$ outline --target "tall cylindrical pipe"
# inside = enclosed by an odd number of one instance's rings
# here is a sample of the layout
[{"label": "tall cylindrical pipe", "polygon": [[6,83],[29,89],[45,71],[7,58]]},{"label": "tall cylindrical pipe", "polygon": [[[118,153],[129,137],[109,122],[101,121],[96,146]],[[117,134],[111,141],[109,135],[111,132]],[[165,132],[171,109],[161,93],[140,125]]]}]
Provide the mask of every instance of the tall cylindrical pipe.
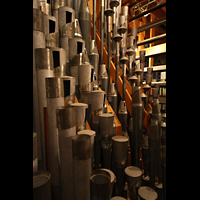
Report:
[{"label": "tall cylindrical pipe", "polygon": [[[114,13],[113,14],[113,22],[112,26],[113,26],[112,30],[113,30],[112,38],[115,38],[113,37],[117,34],[117,30],[116,19],[118,19],[117,12],[117,8],[119,4],[119,0],[111,0],[110,3],[110,7],[113,8]],[[116,61],[116,43],[113,39],[112,41],[112,53]],[[118,92],[118,89],[117,90]]]},{"label": "tall cylindrical pipe", "polygon": [[96,0],[93,0],[93,40],[97,41],[96,40]]},{"label": "tall cylindrical pipe", "polygon": [[53,78],[45,78],[46,82],[46,87],[47,107],[47,111],[48,127],[49,147],[49,166],[50,172],[52,176],[51,182],[52,188],[52,194],[54,199],[56,200],[60,199],[60,180],[59,159],[59,149],[58,136],[58,132],[56,122],[56,108],[60,106],[64,106],[64,99],[63,82],[60,78],[56,77],[51,77]]},{"label": "tall cylindrical pipe", "polygon": [[141,88],[136,82],[137,86],[133,87],[132,94],[132,109],[133,127],[133,137],[130,137],[131,149],[131,162],[133,166],[141,167],[140,166],[140,150],[142,139],[143,129],[142,112],[143,112],[142,108],[141,89]]},{"label": "tall cylindrical pipe", "polygon": [[143,72],[142,74],[141,72],[141,80],[140,81],[142,85],[143,82],[143,77],[144,71],[145,61],[145,56],[146,52],[147,51],[143,50],[139,52],[140,56],[140,68]]},{"label": "tall cylindrical pipe", "polygon": [[48,171],[42,170],[40,170],[33,173],[33,200],[51,200],[51,175]]},{"label": "tall cylindrical pipe", "polygon": [[121,100],[120,102],[118,114],[120,122],[121,122],[122,128],[122,135],[126,136],[128,135],[127,130],[127,120],[128,114],[125,100]]},{"label": "tall cylindrical pipe", "polygon": [[61,192],[61,196],[62,200],[73,199],[73,183],[72,185],[73,179],[73,175],[72,154],[72,148],[71,137],[75,135],[76,135],[76,121],[75,108],[70,106],[62,106],[56,108],[56,117],[58,132],[59,143],[60,159],[60,174]]},{"label": "tall cylindrical pipe", "polygon": [[100,18],[100,35],[101,39],[100,52],[100,64],[103,64],[103,54],[104,40],[104,0],[101,0],[101,11],[100,15],[101,13]]},{"label": "tall cylindrical pipe", "polygon": [[100,90],[95,90],[91,92],[91,100],[92,110],[94,113],[94,115],[92,115],[92,129],[97,132],[96,133],[94,144],[95,146],[94,150],[95,164],[95,168],[97,169],[99,168],[100,160],[101,149],[100,140],[100,136],[99,119],[99,115],[102,114],[103,110],[103,106],[104,96],[105,92]]},{"label": "tall cylindrical pipe", "polygon": [[73,162],[73,195],[74,193],[73,198],[75,200],[90,200],[90,184],[91,164],[91,154],[92,150],[91,145],[91,137],[88,135],[83,134],[79,135],[76,135],[72,137],[72,142]]},{"label": "tall cylindrical pipe", "polygon": [[41,167],[41,150],[40,131],[39,110],[38,93],[37,76],[35,62],[35,49],[38,48],[45,48],[46,46],[45,42],[44,19],[44,13],[38,9],[34,8],[33,9],[33,132],[36,132],[38,136],[38,158],[39,170]]},{"label": "tall cylindrical pipe", "polygon": [[40,130],[41,147],[42,163],[42,169],[45,170],[46,170],[46,154],[45,135],[44,120],[43,107],[47,107],[46,91],[45,78],[49,77],[53,77],[53,54],[51,50],[47,48],[38,48],[36,49],[35,50],[35,61],[37,73],[37,78],[38,92],[39,110]]},{"label": "tall cylindrical pipe", "polygon": [[101,169],[97,169],[93,171],[92,172],[90,176],[90,188],[91,200],[102,200],[100,199],[106,200],[110,200],[111,186],[111,177],[109,173],[109,172],[106,171]]},{"label": "tall cylindrical pipe", "polygon": [[79,131],[86,129],[86,124],[85,120],[86,110],[88,107],[88,105],[84,103],[72,103],[71,106],[75,107],[76,119],[76,130]]},{"label": "tall cylindrical pipe", "polygon": [[33,132],[33,172],[34,172],[38,171],[38,154],[37,139],[37,133]]},{"label": "tall cylindrical pipe", "polygon": [[[87,50],[87,52],[89,52],[90,44],[90,30],[91,22],[91,18],[88,2],[87,0],[81,0],[81,2],[79,12],[79,19],[78,17],[79,21],[82,35],[83,40],[85,40],[85,46]],[[89,34],[88,32],[89,30]]]},{"label": "tall cylindrical pipe", "polygon": [[113,148],[113,152],[115,164],[116,176],[117,182],[117,186],[118,196],[122,196],[123,195],[124,185],[124,170],[126,166],[127,161],[128,149],[128,142],[129,138],[125,136],[113,136],[112,138]]},{"label": "tall cylindrical pipe", "polygon": [[102,156],[103,160],[102,163],[102,167],[105,168],[110,169],[111,164],[111,160],[112,144],[112,139],[111,139],[113,135],[113,123],[114,117],[113,113],[104,113],[100,115],[99,116],[99,120],[100,132],[100,136],[102,152]]},{"label": "tall cylindrical pipe", "polygon": [[[111,55],[110,57],[111,49],[111,16],[113,16],[114,11],[111,9],[109,8],[105,10],[104,13],[107,17],[108,23],[108,30],[107,41],[108,57],[107,61],[108,73],[108,86],[109,88],[110,80],[110,67]],[[109,5],[108,7],[110,7]]]}]

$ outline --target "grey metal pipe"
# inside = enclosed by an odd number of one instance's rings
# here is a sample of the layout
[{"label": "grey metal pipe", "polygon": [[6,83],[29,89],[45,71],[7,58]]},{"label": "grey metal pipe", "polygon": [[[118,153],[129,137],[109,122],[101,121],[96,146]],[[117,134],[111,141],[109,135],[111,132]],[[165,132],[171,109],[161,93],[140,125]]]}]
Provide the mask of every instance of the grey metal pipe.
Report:
[{"label": "grey metal pipe", "polygon": [[132,90],[132,109],[133,127],[133,135],[134,136],[130,137],[131,149],[131,162],[133,166],[141,167],[140,166],[140,150],[142,139],[143,128],[142,113],[143,112],[142,107],[141,91],[141,87],[140,87],[137,82],[136,85]]},{"label": "grey metal pipe", "polygon": [[106,65],[104,64],[100,64],[99,73],[99,85],[103,91],[105,91],[106,97],[107,99],[108,89],[108,76],[106,68]]},{"label": "grey metal pipe", "polygon": [[100,64],[103,64],[103,54],[104,40],[104,0],[101,0],[101,11],[100,15],[101,13],[100,18],[100,35],[101,39],[100,52]]},{"label": "grey metal pipe", "polygon": [[39,112],[40,128],[41,151],[41,160],[42,164],[41,169],[46,170],[46,152],[45,135],[44,118],[43,107],[47,107],[46,91],[45,78],[49,77],[53,77],[53,54],[51,50],[47,48],[38,48],[36,49],[35,50],[35,63],[37,72],[36,73],[37,77],[38,93]]},{"label": "grey metal pipe", "polygon": [[81,0],[73,0],[73,7],[75,11],[75,19],[79,19],[78,16],[80,8]]},{"label": "grey metal pipe", "polygon": [[115,88],[115,83],[110,83],[108,93],[108,101],[116,115],[117,115],[117,92]]},{"label": "grey metal pipe", "polygon": [[78,79],[81,92],[82,91],[91,91],[91,65],[89,64],[82,64],[78,66]]},{"label": "grey metal pipe", "polygon": [[128,114],[125,100],[121,100],[119,105],[119,109],[118,113],[119,119],[121,123],[122,127],[122,135],[126,136],[128,135],[127,130],[127,120]]},{"label": "grey metal pipe", "polygon": [[64,106],[64,95],[63,82],[60,78],[56,77],[52,77],[48,78],[45,78],[46,83],[46,87],[47,107],[48,129],[49,145],[49,170],[52,176],[51,182],[52,190],[52,195],[55,200],[60,200],[60,180],[59,159],[59,151],[58,132],[56,122],[56,108],[60,106]]},{"label": "grey metal pipe", "polygon": [[43,170],[39,170],[39,171],[33,173],[33,200],[51,200],[51,174],[47,171]]},{"label": "grey metal pipe", "polygon": [[115,164],[116,176],[117,182],[117,186],[118,196],[122,196],[123,195],[124,185],[124,170],[126,166],[128,151],[128,143],[129,137],[123,136],[113,136],[112,138],[113,148],[113,152]]},{"label": "grey metal pipe", "polygon": [[142,50],[139,52],[140,56],[140,69],[142,70],[140,82],[142,85],[143,81],[144,67],[145,65],[145,57],[146,51],[144,50]]},{"label": "grey metal pipe", "polygon": [[78,131],[77,134],[78,135],[82,134],[89,135],[91,138],[91,145],[92,147],[91,146],[92,150],[91,163],[91,169],[93,169],[95,165],[94,164],[94,137],[96,136],[96,132],[92,130],[80,130],[82,131]]},{"label": "grey metal pipe", "polygon": [[44,13],[47,15],[51,16],[51,1],[47,2],[47,0],[43,1],[39,0],[37,0],[38,4],[36,8],[38,8]]},{"label": "grey metal pipe", "polygon": [[58,11],[59,7],[63,7],[66,6],[66,0],[53,0],[52,3],[52,13],[54,17],[55,15],[56,19],[58,19]]},{"label": "grey metal pipe", "polygon": [[59,29],[64,26],[68,23],[73,22],[75,22],[75,12],[73,8],[71,7],[65,6],[61,6],[63,7],[59,7],[58,10],[58,23]]},{"label": "grey metal pipe", "polygon": [[91,20],[91,16],[88,4],[88,1],[86,0],[81,0],[81,2],[79,12],[79,21],[82,34],[83,41],[84,39],[85,41],[85,46],[87,50],[87,52],[89,52],[90,44],[90,34]]},{"label": "grey metal pipe", "polygon": [[72,136],[72,142],[73,162],[73,194],[74,192],[73,199],[76,200],[90,200],[90,184],[91,164],[91,152],[92,154],[91,138],[89,135],[81,134],[82,135],[78,135]]},{"label": "grey metal pipe", "polygon": [[41,150],[40,131],[39,110],[38,94],[37,75],[35,63],[35,49],[38,48],[45,48],[46,46],[45,42],[44,23],[44,13],[38,9],[34,8],[33,9],[33,132],[36,132],[38,136],[38,161],[39,169],[41,169]]},{"label": "grey metal pipe", "polygon": [[84,103],[72,103],[71,106],[74,107],[75,107],[76,119],[76,130],[79,131],[86,129],[86,124],[85,120],[86,110],[88,107],[88,105]]},{"label": "grey metal pipe", "polygon": [[64,101],[66,105],[66,106],[70,105],[75,102],[75,78],[71,76],[59,76],[62,81],[63,81],[64,95]]},{"label": "grey metal pipe", "polygon": [[58,47],[59,45],[59,36],[58,21],[54,16],[46,15],[44,17],[45,23],[44,21],[45,29],[45,33],[46,47]]},{"label": "grey metal pipe", "polygon": [[125,168],[125,172],[127,180],[129,193],[130,200],[134,200],[137,199],[137,191],[141,184],[141,179],[142,173],[141,169],[135,166],[129,166]]},{"label": "grey metal pipe", "polygon": [[93,0],[93,40],[97,41],[96,40],[96,0]]},{"label": "grey metal pipe", "polygon": [[[119,1],[117,0],[111,0],[110,3],[110,8],[112,8],[114,12],[113,15],[113,29],[112,29],[113,31],[112,38],[117,34],[117,30],[116,19],[118,19],[117,12],[117,8],[119,5]],[[113,39],[112,41],[112,53],[116,61],[116,43]]]},{"label": "grey metal pipe", "polygon": [[92,172],[90,176],[90,188],[91,200],[102,200],[100,199],[106,200],[110,200],[111,186],[111,178],[110,173],[104,170],[101,169],[97,169],[93,171]]},{"label": "grey metal pipe", "polygon": [[109,88],[110,80],[110,68],[111,54],[110,56],[111,50],[111,16],[113,16],[114,11],[111,9],[109,8],[105,10],[104,13],[107,17],[108,24],[108,28],[107,41],[108,58],[107,60],[108,74],[108,86]]},{"label": "grey metal pipe", "polygon": [[92,110],[94,113],[94,115],[92,115],[92,131],[93,129],[96,133],[95,139],[94,142],[94,147],[95,145],[94,151],[95,165],[95,169],[97,169],[99,168],[100,160],[101,149],[100,140],[100,134],[99,119],[99,115],[103,113],[103,106],[104,96],[105,92],[100,90],[95,90],[91,92],[91,100]]},{"label": "grey metal pipe", "polygon": [[38,154],[37,139],[37,133],[33,132],[33,172],[34,172],[38,171]]},{"label": "grey metal pipe", "polygon": [[129,39],[129,48],[126,52],[126,53],[129,57],[129,68],[128,77],[129,79],[132,75],[133,74],[132,69],[133,58],[134,52],[132,48],[130,47],[131,45],[130,46],[130,41]]},{"label": "grey metal pipe", "polygon": [[56,119],[58,131],[59,144],[60,156],[60,176],[61,192],[61,196],[62,200],[73,199],[73,183],[72,185],[73,179],[73,175],[72,154],[72,149],[71,136],[77,135],[76,134],[76,121],[75,108],[70,106],[62,106],[56,108]]},{"label": "grey metal pipe", "polygon": [[110,182],[111,180],[111,185],[110,198],[112,197],[113,188],[114,184],[116,181],[116,177],[114,173],[110,170],[105,168],[101,168],[101,170],[107,171],[110,175],[111,178]]},{"label": "grey metal pipe", "polygon": [[103,159],[102,163],[102,167],[105,168],[110,169],[111,161],[112,143],[112,139],[111,139],[113,135],[113,123],[114,117],[113,113],[104,113],[100,115],[99,114],[99,118],[100,136],[102,152],[102,159]]}]

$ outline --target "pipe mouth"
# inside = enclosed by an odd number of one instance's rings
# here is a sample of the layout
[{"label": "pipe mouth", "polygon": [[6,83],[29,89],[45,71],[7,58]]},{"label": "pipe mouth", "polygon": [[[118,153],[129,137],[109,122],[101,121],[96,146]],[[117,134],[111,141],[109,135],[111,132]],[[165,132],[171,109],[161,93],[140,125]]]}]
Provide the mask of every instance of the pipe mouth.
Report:
[{"label": "pipe mouth", "polygon": [[117,142],[128,142],[129,138],[130,137],[124,136],[113,136],[112,139],[113,140]]},{"label": "pipe mouth", "polygon": [[158,195],[156,191],[153,189],[147,186],[143,186],[139,188],[138,191],[138,195],[143,199],[149,199],[153,200],[157,199]]},{"label": "pipe mouth", "polygon": [[96,132],[92,130],[80,130],[82,131],[78,131],[77,134],[83,134],[93,136],[97,135],[96,134]]},{"label": "pipe mouth", "polygon": [[91,182],[95,184],[100,185],[108,183],[112,182],[111,181],[111,177],[110,173],[104,170],[100,169],[97,169],[95,170],[91,173],[90,178]]},{"label": "pipe mouth", "polygon": [[44,185],[50,180],[51,176],[51,174],[47,171],[43,170],[39,170],[39,171],[33,173],[33,188],[35,189],[40,187]]}]

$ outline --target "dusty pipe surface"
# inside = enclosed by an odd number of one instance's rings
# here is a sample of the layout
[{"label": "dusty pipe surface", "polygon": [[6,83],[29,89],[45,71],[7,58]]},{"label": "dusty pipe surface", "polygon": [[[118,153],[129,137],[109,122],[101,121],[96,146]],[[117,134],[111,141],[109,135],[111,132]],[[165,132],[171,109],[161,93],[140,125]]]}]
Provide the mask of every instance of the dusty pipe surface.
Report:
[{"label": "dusty pipe surface", "polygon": [[73,179],[73,175],[72,154],[72,149],[71,136],[77,135],[76,134],[76,121],[75,108],[70,106],[60,106],[62,107],[57,107],[56,112],[56,116],[58,132],[59,141],[60,157],[60,174],[61,192],[61,196],[62,200],[73,199],[73,183],[72,185]]},{"label": "dusty pipe surface", "polygon": [[91,164],[91,157],[92,153],[91,138],[89,135],[82,134],[80,135],[76,135],[72,137],[72,142],[73,162],[73,185],[74,187],[73,192],[74,194],[73,199],[76,200],[90,200],[90,184]]},{"label": "dusty pipe surface", "polygon": [[39,170],[39,171],[33,173],[33,200],[51,200],[51,174],[47,171],[43,170]]},{"label": "dusty pipe surface", "polygon": [[52,177],[51,181],[52,191],[53,198],[57,200],[58,199],[60,200],[60,182],[59,157],[59,152],[58,133],[56,121],[56,108],[60,106],[64,106],[64,99],[63,82],[60,78],[56,78],[52,77],[53,78],[45,78],[46,83],[46,87],[47,107],[48,129],[49,145],[49,167]]},{"label": "dusty pipe surface", "polygon": [[35,62],[37,73],[38,96],[39,110],[40,130],[41,147],[41,151],[42,169],[45,170],[46,170],[46,152],[45,137],[44,118],[43,107],[47,107],[46,91],[45,78],[49,77],[53,77],[53,55],[51,50],[47,48],[38,48],[36,49],[35,50]]}]

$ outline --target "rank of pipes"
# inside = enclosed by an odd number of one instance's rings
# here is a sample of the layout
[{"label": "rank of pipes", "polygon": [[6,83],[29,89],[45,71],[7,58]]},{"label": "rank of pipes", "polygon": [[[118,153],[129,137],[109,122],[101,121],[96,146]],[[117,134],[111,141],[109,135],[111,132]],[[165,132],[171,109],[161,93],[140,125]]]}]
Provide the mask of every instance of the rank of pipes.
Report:
[{"label": "rank of pipes", "polygon": [[[161,86],[158,81],[152,85],[153,73],[153,67],[148,67],[144,74],[146,50],[139,51],[139,58],[136,59],[137,45],[137,28],[132,28],[127,48],[128,16],[128,6],[121,6],[121,0],[102,0],[100,15],[100,33],[101,43],[99,52],[96,43],[96,11],[97,1],[93,0],[93,39],[90,41],[91,19],[89,6],[87,0],[33,0],[33,200],[119,200],[128,199],[132,200],[143,199],[157,199],[161,200],[166,199],[166,112],[161,112],[161,104],[159,100]],[[132,115],[128,112],[126,104],[126,88],[127,80],[132,87]],[[122,96],[118,90],[119,68],[122,70]],[[115,64],[115,80],[111,79],[110,67],[111,59]],[[107,44],[107,63],[103,63],[103,46]],[[116,121],[117,117],[121,126],[121,133],[116,135],[117,126]],[[108,112],[108,106],[112,108],[112,112]],[[162,74],[162,80],[167,78]]]}]

